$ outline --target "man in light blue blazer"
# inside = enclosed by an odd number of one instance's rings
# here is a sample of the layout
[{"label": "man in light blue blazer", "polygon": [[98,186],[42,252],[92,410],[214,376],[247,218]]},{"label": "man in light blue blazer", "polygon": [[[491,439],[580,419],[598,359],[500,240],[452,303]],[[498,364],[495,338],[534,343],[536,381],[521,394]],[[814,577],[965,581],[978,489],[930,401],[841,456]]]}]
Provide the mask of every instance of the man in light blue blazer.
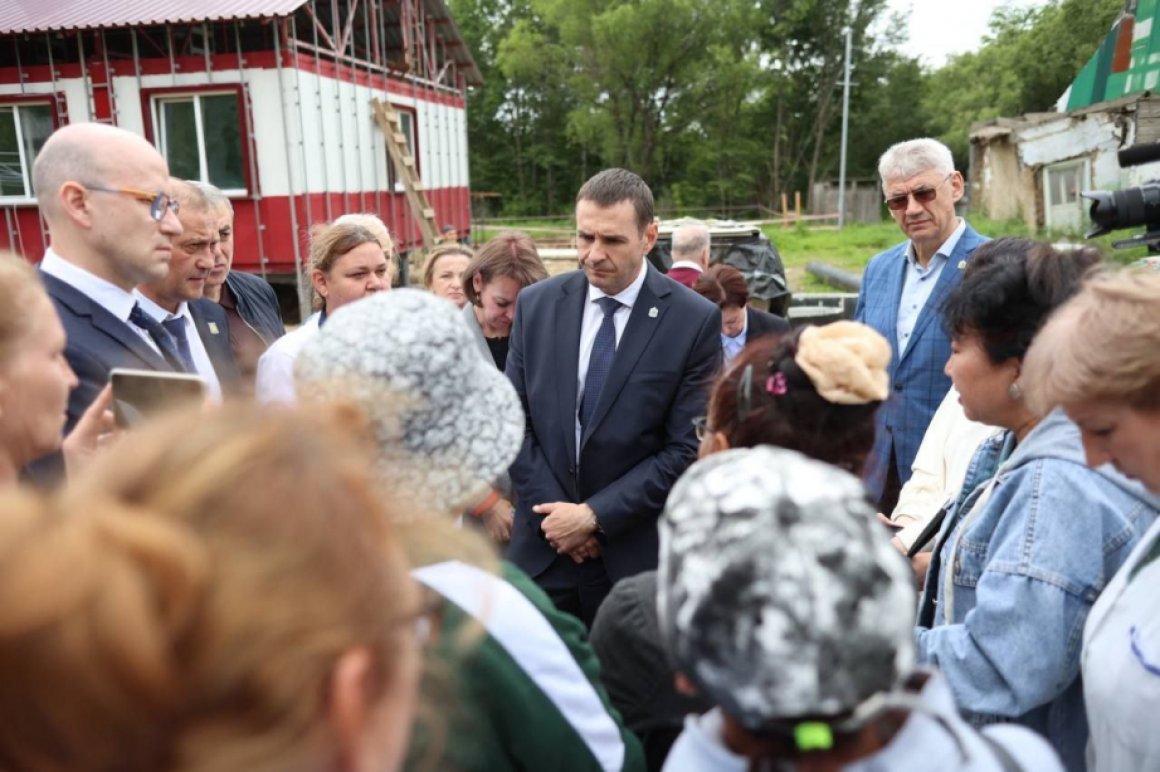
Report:
[{"label": "man in light blue blazer", "polygon": [[898,143],[889,148],[879,159],[879,172],[888,209],[908,240],[873,257],[863,275],[855,318],[879,331],[890,341],[894,352],[889,370],[893,393],[878,413],[876,439],[864,474],[868,491],[882,512],[889,513],[897,501],[899,489],[910,478],[912,462],[935,411],[951,386],[943,368],[950,354],[950,338],[941,321],[941,303],[958,281],[973,251],[987,240],[955,214],[955,203],[964,195],[964,177],[955,169],[950,149],[936,140],[925,138]]}]

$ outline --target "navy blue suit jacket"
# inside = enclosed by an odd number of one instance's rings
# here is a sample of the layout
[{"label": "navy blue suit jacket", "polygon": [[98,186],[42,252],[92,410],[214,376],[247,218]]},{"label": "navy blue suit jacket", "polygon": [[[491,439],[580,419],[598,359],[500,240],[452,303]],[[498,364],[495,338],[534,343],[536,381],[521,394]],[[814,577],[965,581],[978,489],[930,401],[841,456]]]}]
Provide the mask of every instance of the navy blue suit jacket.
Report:
[{"label": "navy blue suit jacket", "polygon": [[126,322],[119,319],[79,290],[51,275],[41,272],[41,278],[62,322],[67,337],[66,358],[78,378],[78,386],[70,393],[66,432],[72,428],[108,381],[110,371],[116,367],[168,372],[173,370],[161,355],[156,351]]},{"label": "navy blue suit jacket", "polygon": [[776,334],[780,335],[790,331],[790,324],[783,318],[774,314],[747,306],[746,310],[747,316],[746,343],[759,337],[771,334]]},{"label": "navy blue suit jacket", "polygon": [[698,446],[691,420],[705,412],[709,389],[721,359],[719,308],[704,298],[650,268],[623,333],[609,375],[583,437],[577,464],[575,430],[581,321],[589,285],[582,270],[557,276],[520,291],[505,370],[521,398],[527,419],[525,442],[510,472],[518,503],[507,557],[534,578],[547,569],[557,555],[540,531],[542,516],[532,512],[532,505],[551,502],[587,502],[598,516],[605,567],[611,582],[658,566],[658,539],[656,522],[672,484],[694,460]]},{"label": "navy blue suit jacket", "polygon": [[948,392],[952,382],[943,370],[950,355],[950,339],[942,318],[942,304],[961,280],[962,271],[974,250],[988,239],[967,225],[920,313],[906,348],[899,357],[897,342],[897,321],[906,267],[907,241],[873,257],[864,272],[854,319],[872,327],[887,339],[893,351],[889,372],[892,393],[877,413],[875,443],[864,473],[867,489],[873,501],[881,498],[893,450],[899,480],[904,484],[909,480],[915,456],[935,411]]},{"label": "navy blue suit jacket", "polygon": [[236,391],[240,383],[240,376],[229,339],[228,317],[224,309],[218,303],[205,298],[189,302],[188,307],[199,336],[213,365],[224,394]]}]

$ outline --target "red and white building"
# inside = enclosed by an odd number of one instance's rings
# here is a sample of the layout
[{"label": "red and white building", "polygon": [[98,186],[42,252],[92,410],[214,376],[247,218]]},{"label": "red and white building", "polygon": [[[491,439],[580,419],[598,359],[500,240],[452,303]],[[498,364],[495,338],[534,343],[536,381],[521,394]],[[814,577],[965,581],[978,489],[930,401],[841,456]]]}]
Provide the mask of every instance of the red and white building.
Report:
[{"label": "red and white building", "polygon": [[150,139],[167,159],[172,175],[209,182],[228,192],[236,211],[236,268],[282,279],[300,275],[311,228],[347,212],[373,212],[387,222],[402,250],[423,242],[370,107],[373,97],[390,103],[397,111],[437,221],[467,232],[470,222],[465,92],[482,78],[443,0],[39,0],[0,6],[0,245],[38,261],[46,245],[46,230],[36,208],[30,171],[38,149],[55,127],[74,122],[101,121],[129,129]]}]

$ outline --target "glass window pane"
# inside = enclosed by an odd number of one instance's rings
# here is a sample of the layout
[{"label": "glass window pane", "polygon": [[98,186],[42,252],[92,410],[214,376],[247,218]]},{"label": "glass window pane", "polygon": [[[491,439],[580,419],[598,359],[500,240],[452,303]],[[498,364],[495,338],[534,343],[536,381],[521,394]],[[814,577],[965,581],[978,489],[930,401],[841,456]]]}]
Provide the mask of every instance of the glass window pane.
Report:
[{"label": "glass window pane", "polygon": [[241,130],[238,107],[238,98],[235,94],[200,96],[209,182],[224,190],[245,188]]},{"label": "glass window pane", "polygon": [[29,166],[28,172],[29,188],[33,194],[32,186],[31,165],[39,153],[40,149],[53,131],[52,113],[50,105],[27,105],[19,108],[25,153],[25,158]]},{"label": "glass window pane", "polygon": [[193,102],[192,98],[180,100],[167,100],[160,103],[160,109],[162,128],[162,151],[167,160],[170,175],[184,179],[200,180],[200,170]]},{"label": "glass window pane", "polygon": [[25,196],[24,178],[21,163],[15,122],[16,118],[16,108],[12,106],[0,107],[0,196]]},{"label": "glass window pane", "polygon": [[403,111],[399,111],[400,123],[400,127],[406,139],[406,144],[409,155],[415,160],[414,127],[414,116],[409,112]]}]

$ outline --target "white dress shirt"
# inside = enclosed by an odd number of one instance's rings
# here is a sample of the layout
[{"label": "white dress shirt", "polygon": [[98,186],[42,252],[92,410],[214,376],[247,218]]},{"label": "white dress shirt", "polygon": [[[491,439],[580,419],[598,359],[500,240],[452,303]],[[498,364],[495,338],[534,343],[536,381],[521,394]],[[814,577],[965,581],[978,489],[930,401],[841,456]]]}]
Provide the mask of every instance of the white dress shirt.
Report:
[{"label": "white dress shirt", "polygon": [[308,341],[318,333],[321,314],[315,313],[306,320],[296,329],[276,340],[258,360],[255,385],[255,398],[262,403],[296,404],[296,391],[294,379],[294,368],[297,357]]},{"label": "white dress shirt", "polygon": [[704,269],[701,264],[693,261],[685,260],[679,260],[672,263],[669,270],[681,268],[685,268],[695,270],[699,273],[704,273]]},{"label": "white dress shirt", "polygon": [[913,243],[908,244],[905,256],[907,264],[897,318],[897,343],[899,354],[905,351],[919,316],[958,242],[965,231],[966,223],[959,217],[958,226],[935,253],[925,268],[918,263]]},{"label": "white dress shirt", "polygon": [[128,328],[144,341],[158,354],[162,353],[147,331],[136,326],[128,320],[137,299],[135,295],[79,267],[57,254],[50,247],[46,251],[39,269],[79,291],[95,303],[126,324]]},{"label": "white dress shirt", "polygon": [[183,321],[195,372],[206,381],[209,395],[215,403],[220,403],[222,399],[221,385],[211,360],[190,313],[187,302],[180,303],[175,313],[171,313],[135,289],[134,294],[136,301],[147,314],[158,322],[164,322],[177,317]]},{"label": "white dress shirt", "polygon": [[[588,298],[582,315],[577,376],[577,411],[575,417],[575,428],[577,460],[579,457],[582,429],[579,418],[579,407],[584,395],[584,387],[591,355],[597,334],[604,318],[604,314],[597,300],[609,296],[589,283],[588,288]],[[644,260],[638,275],[631,284],[619,293],[611,296],[621,303],[613,315],[617,348],[648,271],[648,261]]]}]

